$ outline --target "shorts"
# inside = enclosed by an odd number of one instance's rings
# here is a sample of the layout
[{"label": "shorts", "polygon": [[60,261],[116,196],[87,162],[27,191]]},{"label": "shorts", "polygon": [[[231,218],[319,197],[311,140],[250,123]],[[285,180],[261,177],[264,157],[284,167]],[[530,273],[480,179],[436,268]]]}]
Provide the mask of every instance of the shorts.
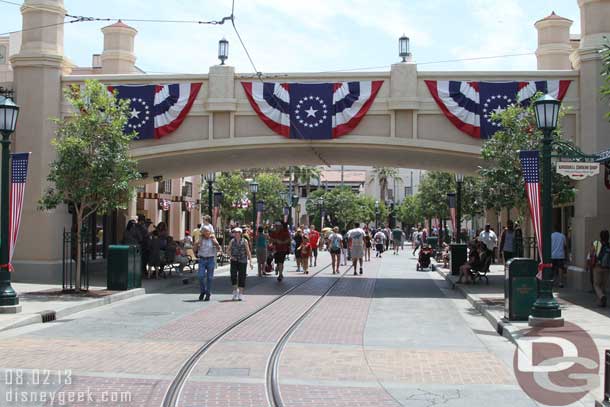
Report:
[{"label": "shorts", "polygon": [[237,286],[240,288],[244,288],[245,286],[246,277],[247,263],[242,263],[235,261],[231,261],[230,267],[230,271],[231,281],[233,286]]},{"label": "shorts", "polygon": [[383,243],[378,243],[380,244],[376,244],[376,250],[379,252],[383,252],[385,247]]},{"label": "shorts", "polygon": [[564,269],[565,271],[565,260],[563,259],[552,259],[551,261],[553,270],[556,271],[559,269]]},{"label": "shorts", "polygon": [[283,264],[285,261],[287,254],[288,253],[282,252],[276,252],[274,255],[274,259],[277,264]]},{"label": "shorts", "polygon": [[330,251],[331,254],[338,255],[341,253],[341,249],[339,248],[331,248]]},{"label": "shorts", "polygon": [[401,244],[401,239],[394,239],[393,242],[394,247],[400,246]]}]

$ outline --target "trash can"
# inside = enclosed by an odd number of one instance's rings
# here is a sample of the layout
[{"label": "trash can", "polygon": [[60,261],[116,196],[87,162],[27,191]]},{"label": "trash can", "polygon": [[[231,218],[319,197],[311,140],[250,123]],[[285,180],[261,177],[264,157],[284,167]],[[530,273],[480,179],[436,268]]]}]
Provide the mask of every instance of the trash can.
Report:
[{"label": "trash can", "polygon": [[141,260],[140,247],[136,245],[110,245],[108,248],[107,271],[107,290],[127,290],[141,287]]},{"label": "trash can", "polygon": [[459,270],[460,266],[464,264],[467,260],[467,245],[459,243],[452,243],[450,246],[450,257],[451,275],[459,275]]},{"label": "trash can", "polygon": [[531,309],[537,297],[537,282],[536,277],[538,264],[535,260],[527,258],[512,258],[505,266],[505,282],[504,286],[505,296],[505,318],[511,321],[526,321],[531,313]]},{"label": "trash can", "polygon": [[438,248],[438,242],[439,238],[436,236],[430,236],[427,238],[427,242],[433,250],[437,250]]}]

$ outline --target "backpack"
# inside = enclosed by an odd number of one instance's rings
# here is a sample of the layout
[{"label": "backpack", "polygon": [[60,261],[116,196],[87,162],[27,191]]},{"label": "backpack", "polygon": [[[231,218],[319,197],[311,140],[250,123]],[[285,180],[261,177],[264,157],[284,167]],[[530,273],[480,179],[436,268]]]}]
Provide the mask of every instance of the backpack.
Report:
[{"label": "backpack", "polygon": [[602,245],[598,258],[599,266],[605,268],[610,268],[610,245],[606,244]]},{"label": "backpack", "polygon": [[340,250],[340,239],[337,237],[339,236],[333,236],[331,239],[331,250]]}]

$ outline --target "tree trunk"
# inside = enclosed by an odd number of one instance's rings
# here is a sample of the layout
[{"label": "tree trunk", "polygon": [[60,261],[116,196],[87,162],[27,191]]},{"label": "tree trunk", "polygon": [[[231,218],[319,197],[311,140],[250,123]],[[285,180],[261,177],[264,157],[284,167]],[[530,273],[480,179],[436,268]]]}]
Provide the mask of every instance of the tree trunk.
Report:
[{"label": "tree trunk", "polygon": [[80,292],[81,281],[82,249],[81,245],[82,243],[81,237],[82,231],[82,222],[83,224],[82,211],[77,209],[76,241],[77,239],[76,246],[76,262],[75,285],[75,292]]}]

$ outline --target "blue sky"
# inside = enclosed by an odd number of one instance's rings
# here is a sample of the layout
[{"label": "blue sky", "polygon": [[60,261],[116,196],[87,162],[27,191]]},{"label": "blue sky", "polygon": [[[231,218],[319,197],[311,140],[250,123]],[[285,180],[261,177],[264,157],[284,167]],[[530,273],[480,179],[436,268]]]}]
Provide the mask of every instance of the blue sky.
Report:
[{"label": "blue sky", "polygon": [[[527,70],[536,68],[535,55],[479,61],[436,63],[429,62],[486,56],[535,52],[537,35],[533,23],[553,11],[574,21],[571,32],[579,33],[579,12],[576,0],[236,0],[235,10],[236,24],[260,72],[312,72],[387,66],[397,61],[397,38],[404,33],[411,38],[411,48],[420,70]],[[253,72],[252,68],[230,25],[220,26],[129,22],[139,31],[136,41],[137,65],[148,72],[187,73],[206,73],[209,66],[217,63],[217,41],[224,36],[230,41],[229,63],[239,72]],[[80,0],[64,0],[69,14],[99,17],[120,18],[198,20],[218,19],[230,14],[231,0],[106,0],[102,1]],[[68,57],[78,65],[91,65],[91,54],[102,52],[101,28],[109,23],[84,22],[65,26],[65,51]],[[0,3],[0,32],[20,29],[21,19],[18,6]]]}]

